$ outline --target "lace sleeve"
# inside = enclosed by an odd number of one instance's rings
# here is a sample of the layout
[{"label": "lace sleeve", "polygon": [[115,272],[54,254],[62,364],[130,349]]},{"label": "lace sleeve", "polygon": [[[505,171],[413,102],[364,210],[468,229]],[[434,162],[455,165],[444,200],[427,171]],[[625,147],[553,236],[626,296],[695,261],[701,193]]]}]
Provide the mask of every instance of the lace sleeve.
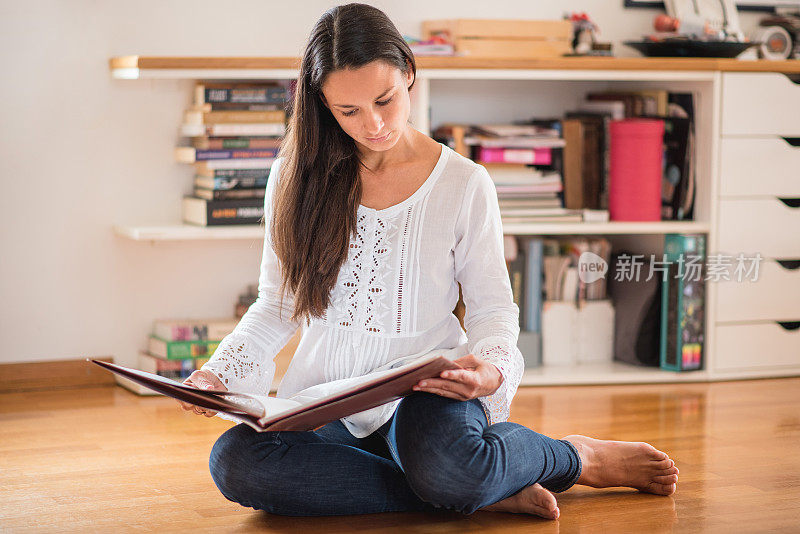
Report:
[{"label": "lace sleeve", "polygon": [[503,381],[497,391],[491,395],[479,398],[486,412],[490,424],[507,420],[510,414],[510,406],[521,379],[524,367],[524,360],[517,346],[519,331],[519,310],[514,302],[503,250],[503,237],[499,208],[493,182],[483,167],[478,167],[467,184],[463,203],[456,223],[458,235],[455,250],[456,279],[461,285],[466,310],[464,319],[469,351],[476,356],[487,360],[497,366],[503,376]]},{"label": "lace sleeve", "polygon": [[266,394],[271,384],[275,369],[273,359],[299,327],[299,321],[290,321],[294,305],[292,295],[280,295],[281,277],[279,263],[271,243],[269,232],[275,184],[277,180],[280,158],[272,166],[266,189],[264,215],[266,228],[259,279],[258,298],[244,315],[232,333],[224,338],[209,361],[201,368],[215,373],[230,391]]},{"label": "lace sleeve", "polygon": [[488,423],[492,424],[508,420],[510,413],[510,406],[520,383],[524,368],[523,357],[516,346],[510,348],[499,340],[485,339],[480,343],[480,347],[475,350],[476,355],[494,364],[501,372],[503,380],[499,388],[491,395],[478,398],[487,414]]}]

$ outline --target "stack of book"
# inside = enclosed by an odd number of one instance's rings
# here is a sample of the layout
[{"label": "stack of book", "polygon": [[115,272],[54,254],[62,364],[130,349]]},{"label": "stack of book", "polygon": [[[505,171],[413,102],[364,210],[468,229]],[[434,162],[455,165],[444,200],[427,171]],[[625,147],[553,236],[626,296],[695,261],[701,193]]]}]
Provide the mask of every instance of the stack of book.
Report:
[{"label": "stack of book", "polygon": [[[238,322],[235,318],[215,319],[155,320],[151,336],[148,340],[148,349],[139,353],[137,367],[141,370],[153,373],[177,381],[182,381],[189,377],[194,370],[199,369],[212,355],[223,338],[233,330]],[[153,392],[121,377],[117,377],[118,383],[135,393],[149,395]]]},{"label": "stack of book", "polygon": [[198,84],[195,89],[194,105],[185,113],[181,133],[191,141],[175,149],[176,161],[195,165],[194,195],[185,197],[183,203],[183,222],[205,226],[259,223],[263,215],[264,193],[269,170],[277,155],[285,131],[287,90],[283,85],[266,83],[227,83],[223,84]]},{"label": "stack of book", "polygon": [[577,209],[566,209],[563,203],[563,187],[562,171],[564,163],[563,149],[566,143],[561,135],[561,123],[559,119],[534,121],[524,124],[459,125],[445,125],[437,129],[433,136],[450,145],[456,151],[482,165],[486,168],[495,184],[502,218],[505,224],[524,224],[528,223],[602,221],[607,220],[607,214]]},{"label": "stack of book", "polygon": [[690,93],[675,93],[664,90],[642,90],[622,92],[589,92],[575,111],[568,112],[563,123],[563,135],[566,145],[564,151],[564,190],[565,207],[572,209],[608,209],[609,149],[610,151],[609,121],[638,117],[657,118],[665,122],[662,192],[662,220],[687,220],[692,218],[695,192],[694,137],[694,95]]}]

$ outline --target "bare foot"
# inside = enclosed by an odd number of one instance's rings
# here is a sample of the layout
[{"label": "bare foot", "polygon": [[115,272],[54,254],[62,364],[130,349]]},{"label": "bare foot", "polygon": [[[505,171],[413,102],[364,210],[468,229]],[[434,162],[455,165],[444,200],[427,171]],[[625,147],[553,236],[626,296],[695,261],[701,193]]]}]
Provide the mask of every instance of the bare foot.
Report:
[{"label": "bare foot", "polygon": [[495,511],[533,514],[548,519],[558,519],[560,513],[555,496],[549,491],[537,483],[520,490],[515,494],[505,499],[479,509],[482,511]]},{"label": "bare foot", "polygon": [[598,488],[622,486],[635,488],[641,491],[661,495],[670,495],[675,492],[679,471],[667,454],[644,442],[604,441],[580,435],[572,435],[562,438],[573,444],[581,457],[583,468],[577,484],[585,485]]}]

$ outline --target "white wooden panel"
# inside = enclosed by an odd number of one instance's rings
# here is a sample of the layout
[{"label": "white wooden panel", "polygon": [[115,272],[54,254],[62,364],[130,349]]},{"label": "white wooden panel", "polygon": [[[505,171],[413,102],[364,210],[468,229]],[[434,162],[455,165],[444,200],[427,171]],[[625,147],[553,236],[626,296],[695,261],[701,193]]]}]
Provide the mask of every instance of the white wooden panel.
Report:
[{"label": "white wooden panel", "polygon": [[795,147],[782,138],[777,136],[768,138],[723,138],[721,142],[721,179],[720,196],[800,196],[800,147]]},{"label": "white wooden panel", "polygon": [[800,208],[790,208],[777,198],[742,200],[724,199],[720,200],[719,250],[711,253],[719,252],[731,254],[760,252],[764,258],[800,258]]},{"label": "white wooden panel", "polygon": [[718,370],[741,369],[766,369],[776,367],[796,367],[800,372],[800,329],[786,330],[778,324],[767,322],[763,323],[732,325],[722,325],[716,327],[717,339],[717,356],[715,366]]},{"label": "white wooden panel", "polygon": [[732,280],[717,282],[717,321],[780,320],[800,320],[800,269],[788,270],[773,260],[764,260],[759,264],[757,277],[743,277],[742,281]]},{"label": "white wooden panel", "polygon": [[800,135],[800,84],[794,83],[786,75],[778,73],[723,73],[722,122],[722,135],[776,135],[795,136]]}]

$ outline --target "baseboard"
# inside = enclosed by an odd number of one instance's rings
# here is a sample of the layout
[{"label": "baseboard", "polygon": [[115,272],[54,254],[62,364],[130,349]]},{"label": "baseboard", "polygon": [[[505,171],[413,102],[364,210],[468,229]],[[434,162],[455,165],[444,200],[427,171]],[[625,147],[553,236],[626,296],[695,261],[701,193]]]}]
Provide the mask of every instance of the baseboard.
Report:
[{"label": "baseboard", "polygon": [[[0,364],[0,393],[65,389],[80,387],[111,386],[115,384],[113,374],[83,359]],[[105,361],[113,362],[113,356],[96,358]]]}]

